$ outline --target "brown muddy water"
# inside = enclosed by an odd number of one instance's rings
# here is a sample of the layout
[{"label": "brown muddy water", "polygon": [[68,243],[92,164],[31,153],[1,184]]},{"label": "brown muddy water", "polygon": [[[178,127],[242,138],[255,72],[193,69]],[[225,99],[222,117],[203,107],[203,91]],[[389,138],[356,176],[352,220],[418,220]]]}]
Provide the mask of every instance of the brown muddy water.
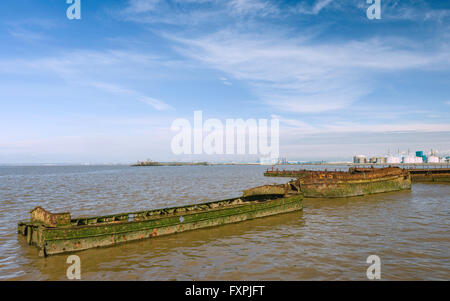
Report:
[{"label": "brown muddy water", "polygon": [[[83,280],[365,280],[367,267],[366,258],[373,254],[381,257],[381,278],[385,280],[450,280],[450,184],[414,184],[412,191],[342,199],[306,199],[302,211],[233,224],[118,245],[113,247],[92,249],[76,253],[81,258],[81,276]],[[13,167],[4,166],[0,168],[0,280],[66,280],[67,254],[40,258],[35,247],[28,246],[23,238],[17,234],[17,221],[29,219],[29,211],[38,205],[54,212],[71,212],[72,216],[108,214],[188,204],[239,196],[243,190],[257,185],[288,182],[289,178],[267,178],[263,176],[264,166],[191,166],[169,167],[79,166]]]}]

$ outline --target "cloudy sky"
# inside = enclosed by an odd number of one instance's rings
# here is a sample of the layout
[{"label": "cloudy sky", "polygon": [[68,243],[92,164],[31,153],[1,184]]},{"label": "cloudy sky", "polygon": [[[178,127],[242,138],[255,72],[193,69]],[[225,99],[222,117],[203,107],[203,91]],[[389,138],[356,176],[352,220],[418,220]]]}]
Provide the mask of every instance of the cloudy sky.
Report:
[{"label": "cloudy sky", "polygon": [[170,143],[175,133],[169,128],[176,118],[193,119],[193,110],[201,110],[205,119],[247,118],[278,118],[280,122],[280,152],[298,160],[350,160],[354,154],[380,155],[387,152],[437,149],[443,153],[450,153],[450,1],[381,0],[381,20],[368,20],[366,0],[310,0],[300,1],[260,0],[139,0],[105,1],[81,0],[81,20],[69,20],[66,16],[66,0],[3,0],[0,6],[0,163],[37,163],[52,162],[83,163],[132,162],[140,159],[169,160],[197,159],[214,160],[234,160],[231,156],[176,156],[171,152]]}]

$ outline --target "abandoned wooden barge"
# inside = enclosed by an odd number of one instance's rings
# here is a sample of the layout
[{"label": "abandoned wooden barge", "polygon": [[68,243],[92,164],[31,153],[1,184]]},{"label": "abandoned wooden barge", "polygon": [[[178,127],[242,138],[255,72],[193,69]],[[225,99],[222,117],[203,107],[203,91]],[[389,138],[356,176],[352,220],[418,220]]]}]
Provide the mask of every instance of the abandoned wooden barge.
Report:
[{"label": "abandoned wooden barge", "polygon": [[[446,183],[450,183],[450,168],[406,168],[405,170],[409,171],[411,178],[411,182],[423,182]],[[354,168],[360,171],[370,170],[372,168]]]},{"label": "abandoned wooden barge", "polygon": [[[412,182],[423,182],[446,183],[450,183],[450,168],[402,168],[410,173]],[[280,177],[301,178],[307,176],[317,171],[304,169],[302,170],[281,170],[272,168],[271,170],[267,169],[263,176],[272,177]],[[348,170],[359,171],[366,171],[370,172],[373,168],[367,168],[355,167]]]},{"label": "abandoned wooden barge", "polygon": [[364,170],[351,169],[347,172],[341,171],[317,171],[311,172],[304,176],[297,179],[296,185],[304,196],[310,198],[331,198],[360,196],[393,191],[407,190],[411,190],[411,178],[409,172],[396,167],[384,168]]},{"label": "abandoned wooden barge", "polygon": [[193,205],[110,215],[81,218],[71,218],[70,213],[61,213],[53,214],[40,207],[36,207],[31,213],[31,221],[19,222],[18,227],[18,232],[26,237],[28,244],[36,246],[39,251],[39,257],[61,253],[78,251],[96,247],[110,246],[121,243],[197,229],[232,223],[294,211],[302,209],[302,195],[294,185],[290,183],[283,185],[267,185],[245,190],[242,197]]},{"label": "abandoned wooden barge", "polygon": [[404,170],[397,167],[390,167],[386,168],[350,168],[348,172],[344,171],[339,171],[297,170],[266,170],[265,176],[297,178],[295,184],[304,196],[312,198],[319,197],[330,198],[359,196],[385,192],[405,190],[411,189],[411,176],[408,170]]}]

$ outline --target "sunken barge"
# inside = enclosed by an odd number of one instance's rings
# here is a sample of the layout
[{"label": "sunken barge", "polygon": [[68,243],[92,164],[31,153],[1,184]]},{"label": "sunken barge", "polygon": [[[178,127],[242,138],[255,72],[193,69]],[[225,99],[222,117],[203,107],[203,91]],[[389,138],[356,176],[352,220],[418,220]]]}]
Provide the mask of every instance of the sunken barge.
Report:
[{"label": "sunken barge", "polygon": [[414,169],[410,170],[411,178],[413,182],[424,182],[445,183],[450,183],[450,168],[437,168],[433,169],[425,168],[423,169]]},{"label": "sunken barge", "polygon": [[239,222],[303,209],[302,204],[303,197],[295,185],[290,183],[281,185],[266,185],[246,190],[241,197],[230,199],[185,206],[101,216],[77,218],[72,218],[70,213],[51,213],[40,207],[36,207],[31,213],[30,221],[18,222],[18,233],[26,237],[28,244],[33,245],[38,248],[40,257],[54,254],[79,251],[97,247],[103,247],[115,245],[121,243],[177,233],[192,230]]},{"label": "sunken barge", "polygon": [[295,185],[305,197],[312,198],[333,198],[359,196],[411,189],[411,177],[408,171],[395,167],[387,168],[350,168],[348,172],[344,171],[321,171],[309,170],[291,171],[267,170],[265,176],[268,172],[272,176],[280,176],[296,178]]},{"label": "sunken barge", "polygon": [[409,172],[395,167],[384,168],[361,171],[356,169],[351,169],[347,172],[338,171],[330,172],[313,172],[305,176],[298,179],[298,186],[303,195],[310,198],[334,198],[360,196],[388,192],[407,190],[411,190],[411,177]]},{"label": "sunken barge", "polygon": [[[450,183],[450,169],[447,165],[447,167],[435,168],[402,168],[410,173],[412,182],[417,182]],[[279,177],[302,178],[312,174],[317,171],[304,169],[302,170],[281,170],[272,168],[271,170],[267,169],[263,176],[272,177]],[[349,171],[370,172],[374,168],[366,168],[357,167],[353,168],[350,168]],[[376,169],[382,169],[381,167]]]},{"label": "sunken barge", "polygon": [[[412,182],[419,182],[446,183],[450,183],[450,168],[444,168],[406,168],[405,170],[409,171],[411,178]],[[358,168],[356,169],[362,171],[366,170],[370,170],[370,168]]]}]

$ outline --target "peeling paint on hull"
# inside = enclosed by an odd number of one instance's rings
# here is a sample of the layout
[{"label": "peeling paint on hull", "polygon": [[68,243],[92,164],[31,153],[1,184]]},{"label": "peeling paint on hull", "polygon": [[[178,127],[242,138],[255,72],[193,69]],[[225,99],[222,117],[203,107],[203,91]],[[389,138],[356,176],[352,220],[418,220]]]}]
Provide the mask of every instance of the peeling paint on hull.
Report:
[{"label": "peeling paint on hull", "polygon": [[[303,196],[299,194],[292,195],[256,195],[220,201],[180,207],[168,208],[148,211],[75,219],[71,219],[71,225],[50,227],[38,221],[22,222],[18,224],[18,232],[27,238],[28,243],[37,247],[41,256],[51,255],[61,253],[78,251],[98,247],[104,247],[126,242],[166,235],[203,228],[211,227],[294,211],[302,209],[302,202]],[[131,216],[133,220],[129,220]]]},{"label": "peeling paint on hull", "polygon": [[312,198],[332,198],[360,196],[388,192],[398,191],[411,189],[411,177],[408,171],[405,171],[398,168],[387,168],[383,169],[373,169],[366,171],[358,171],[352,170],[348,173],[342,172],[321,172],[312,174],[297,180],[298,186],[305,197]]}]

